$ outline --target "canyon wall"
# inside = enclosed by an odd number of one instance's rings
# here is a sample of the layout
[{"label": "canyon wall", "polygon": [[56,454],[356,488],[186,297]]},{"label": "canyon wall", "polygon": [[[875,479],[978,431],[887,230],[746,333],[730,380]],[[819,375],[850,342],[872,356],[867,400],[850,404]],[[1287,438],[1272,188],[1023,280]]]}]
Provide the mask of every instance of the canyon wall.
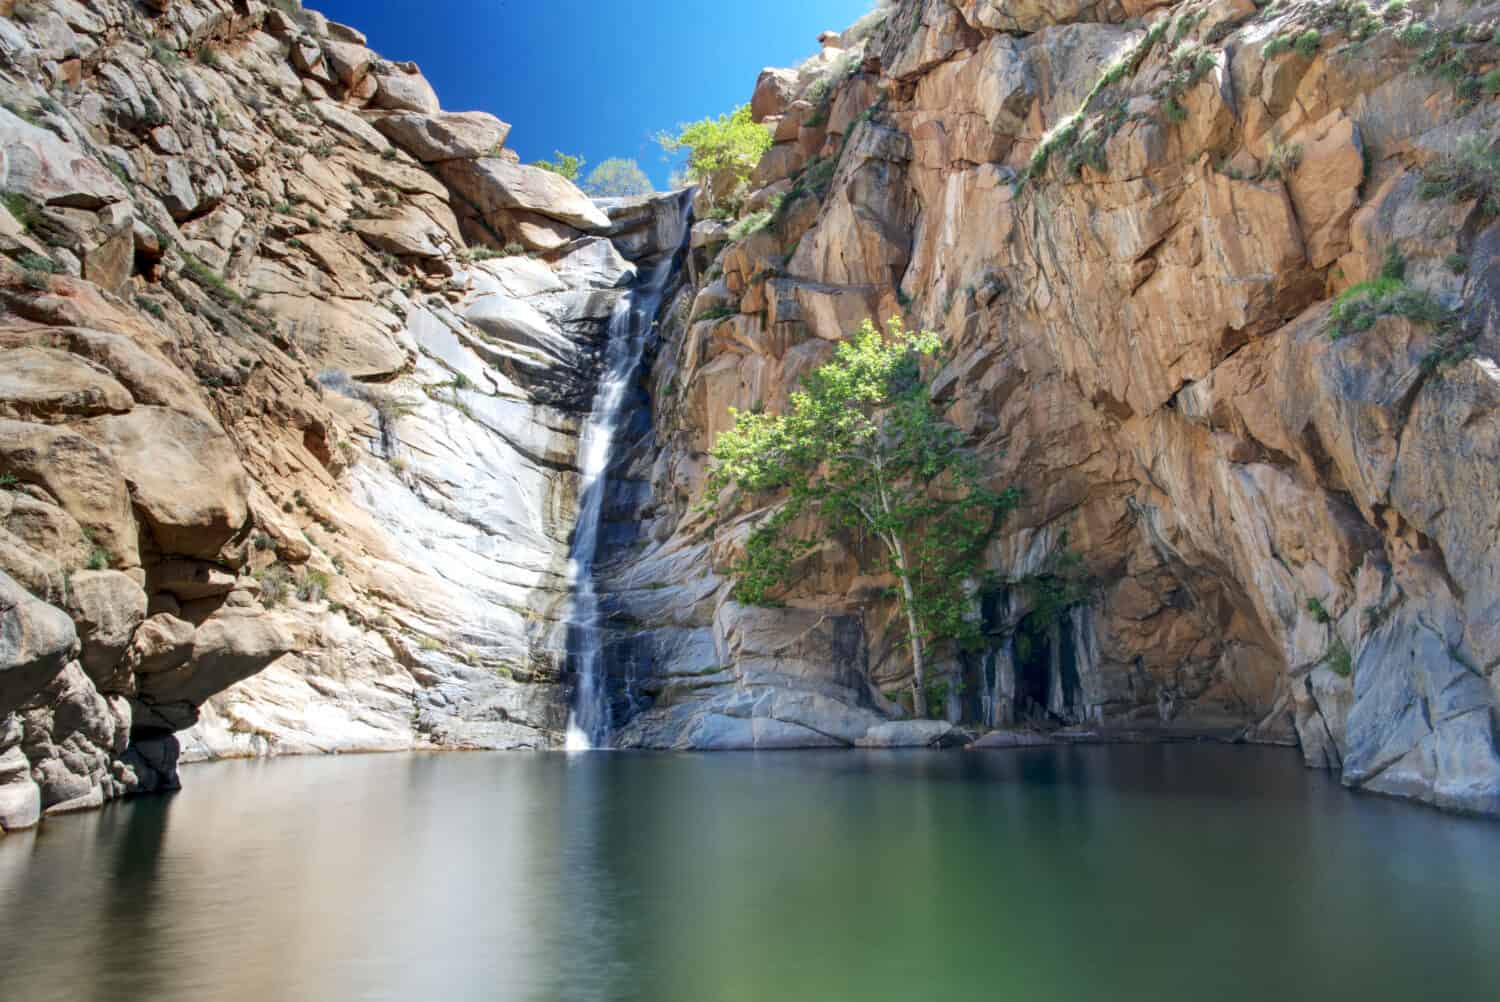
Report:
[{"label": "canyon wall", "polygon": [[[606,502],[598,576],[617,744],[628,747],[753,748],[1023,741],[1203,738],[1289,743],[1354,786],[1469,811],[1498,812],[1500,393],[1500,197],[1495,176],[1500,5],[1204,2],[1108,4],[901,0],[836,36],[802,67],[762,73],[751,106],[777,140],[729,212],[699,196],[686,282],[664,309]],[[566,643],[578,428],[593,395],[606,317],[640,268],[671,252],[675,197],[597,203],[503,149],[509,127],[486,113],[446,114],[415,66],[380,60],[356,29],[258,0],[0,2],[0,134],[6,201],[0,235],[0,828],[176,782],[176,758],[416,748],[538,748],[560,744],[572,686]],[[774,609],[735,603],[726,573],[773,497],[718,515],[701,509],[708,449],[736,409],[774,409],[863,319],[896,316],[945,336],[937,395],[997,486],[1024,490],[972,586],[986,644],[938,658],[939,721],[914,721],[900,699],[911,675],[886,577],[862,540],[828,537]]]},{"label": "canyon wall", "polygon": [[[1339,770],[1348,785],[1483,813],[1500,810],[1500,756],[1496,749],[1500,495],[1500,269],[1497,4],[1210,3],[1096,5],[907,0],[887,7],[795,70],[766,70],[754,90],[753,111],[775,134],[733,218],[696,224],[695,286],[676,304],[652,376],[654,437],[639,448],[642,540],[611,578],[619,625],[627,745],[747,747],[888,742],[911,673],[882,564],[858,539],[830,538],[805,559],[779,610],[736,605],[723,576],[775,498],[717,519],[700,511],[706,454],[734,408],[779,410],[799,379],[867,316],[942,331],[950,350],[934,382],[949,418],[968,435],[997,489],[1021,487],[1025,500],[991,547],[975,593],[987,649],[950,653],[936,690],[949,720],[1000,727],[1024,722],[1059,739],[1200,737],[1299,744],[1309,764]],[[1000,732],[980,744],[1038,740]]]},{"label": "canyon wall", "polygon": [[203,0],[152,4],[60,2],[0,4],[0,150],[7,210],[0,219],[0,684],[0,829],[136,792],[175,787],[181,758],[428,748],[538,748],[559,744],[567,717],[568,546],[575,519],[577,431],[591,400],[609,314],[642,267],[678,249],[662,241],[684,224],[674,197],[593,203],[562,177],[521,165],[503,145],[510,127],[487,113],[445,114],[417,67],[381,60],[357,31],[291,5]]}]

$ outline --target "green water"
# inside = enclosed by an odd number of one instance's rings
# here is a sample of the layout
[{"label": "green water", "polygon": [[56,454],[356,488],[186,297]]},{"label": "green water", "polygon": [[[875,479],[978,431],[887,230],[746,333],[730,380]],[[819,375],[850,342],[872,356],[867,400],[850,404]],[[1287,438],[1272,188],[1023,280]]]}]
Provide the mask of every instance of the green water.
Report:
[{"label": "green water", "polygon": [[1474,1000],[1500,997],[1500,826],[1348,793],[1282,750],[1178,746],[958,752],[397,756],[218,764],[187,769],[183,794],[50,821],[37,833],[0,838],[0,999],[279,1002],[506,1000],[705,1002],[832,1000],[1067,1000]]}]

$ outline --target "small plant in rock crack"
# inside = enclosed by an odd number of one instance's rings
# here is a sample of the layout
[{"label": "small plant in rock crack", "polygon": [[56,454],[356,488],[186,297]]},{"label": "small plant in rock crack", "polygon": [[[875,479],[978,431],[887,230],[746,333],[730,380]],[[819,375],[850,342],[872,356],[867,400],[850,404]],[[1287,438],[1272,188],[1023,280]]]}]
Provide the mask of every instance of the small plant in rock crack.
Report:
[{"label": "small plant in rock crack", "polygon": [[725,305],[716,305],[707,308],[694,318],[694,322],[722,320],[739,314],[739,309],[733,306]]},{"label": "small plant in rock crack", "polygon": [[16,257],[16,263],[24,269],[23,282],[27,288],[37,291],[50,291],[52,284],[52,277],[63,270],[49,258],[32,253],[25,253]]},{"label": "small plant in rock crack", "polygon": [[321,572],[313,570],[306,570],[296,590],[299,601],[310,603],[318,603],[325,599],[330,580],[327,575]]},{"label": "small plant in rock crack", "polygon": [[1322,41],[1321,34],[1315,29],[1310,29],[1298,35],[1293,45],[1298,54],[1306,58],[1312,58],[1321,48]]},{"label": "small plant in rock crack", "polygon": [[1455,151],[1442,157],[1425,168],[1419,191],[1423,198],[1456,201],[1474,200],[1482,216],[1500,216],[1500,137],[1484,137],[1472,136],[1460,141]]},{"label": "small plant in rock crack", "polygon": [[1261,175],[1262,179],[1283,180],[1289,179],[1301,162],[1303,152],[1300,144],[1290,144],[1274,143],[1267,156]]},{"label": "small plant in rock crack", "polygon": [[289,570],[281,564],[273,564],[257,575],[260,588],[260,601],[264,607],[273,608],[283,603],[292,591],[293,579]]},{"label": "small plant in rock crack", "polygon": [[149,54],[152,59],[168,70],[176,70],[182,62],[180,54],[161,40],[153,40],[149,46]]},{"label": "small plant in rock crack", "polygon": [[40,220],[40,211],[37,205],[24,195],[14,192],[7,192],[0,196],[0,201],[21,226],[28,231]]}]

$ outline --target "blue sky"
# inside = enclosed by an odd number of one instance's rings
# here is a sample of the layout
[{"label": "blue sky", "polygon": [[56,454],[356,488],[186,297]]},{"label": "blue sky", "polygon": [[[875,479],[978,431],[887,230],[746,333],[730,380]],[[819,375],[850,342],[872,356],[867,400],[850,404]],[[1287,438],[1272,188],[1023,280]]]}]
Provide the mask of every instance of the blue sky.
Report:
[{"label": "blue sky", "polygon": [[871,0],[756,0],[746,4],[715,0],[316,0],[306,5],[368,34],[371,47],[389,59],[418,62],[447,110],[488,110],[514,126],[508,145],[528,162],[560,150],[583,155],[591,165],[614,155],[635,158],[659,187],[665,187],[672,169],[650,137],[662,129],[724,111],[749,100],[757,73],[765,66],[794,65],[816,50],[819,31],[844,29],[872,6]]}]

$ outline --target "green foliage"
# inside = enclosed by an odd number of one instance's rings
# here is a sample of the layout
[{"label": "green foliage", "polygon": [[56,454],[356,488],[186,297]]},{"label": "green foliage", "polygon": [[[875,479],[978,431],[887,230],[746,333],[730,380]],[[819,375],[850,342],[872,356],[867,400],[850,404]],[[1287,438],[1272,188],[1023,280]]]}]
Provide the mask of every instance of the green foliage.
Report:
[{"label": "green foliage", "polygon": [[1425,46],[1429,44],[1434,33],[1430,25],[1423,22],[1413,22],[1400,29],[1396,35],[1398,42],[1405,46],[1413,48]]},{"label": "green foliage", "polygon": [[795,178],[793,187],[787,193],[781,205],[788,206],[805,193],[810,192],[820,196],[826,193],[831,184],[837,168],[837,160],[832,157],[817,157],[810,161]]},{"label": "green foliage", "polygon": [[1278,35],[1264,46],[1263,54],[1266,59],[1273,59],[1282,54],[1291,50],[1293,41],[1291,35]]},{"label": "green foliage", "polygon": [[108,551],[96,545],[91,551],[87,560],[86,569],[93,571],[100,571],[108,569],[110,565],[110,557]]},{"label": "green foliage", "polygon": [[1469,259],[1465,255],[1457,253],[1452,253],[1445,256],[1444,261],[1445,265],[1453,274],[1458,275],[1466,274],[1469,268]]},{"label": "green foliage", "polygon": [[1352,676],[1353,672],[1353,659],[1350,651],[1340,635],[1335,630],[1329,647],[1323,658],[1323,663],[1336,674],[1345,678]]},{"label": "green foliage", "polygon": [[555,151],[556,159],[551,161],[543,159],[536,161],[531,165],[559,175],[570,181],[576,182],[587,161],[582,157],[566,154],[561,151]]},{"label": "green foliage", "polygon": [[162,41],[158,39],[152,41],[149,46],[149,54],[151,58],[169,70],[174,70],[181,64],[181,58],[178,52]]},{"label": "green foliage", "polygon": [[298,584],[297,591],[297,596],[300,601],[312,603],[321,602],[325,598],[329,583],[327,575],[319,571],[307,570]]},{"label": "green foliage", "polygon": [[1097,101],[1114,86],[1133,76],[1154,46],[1166,36],[1170,22],[1165,18],[1157,21],[1134,47],[1126,52],[1106,68],[1074,113],[1055,124],[1038,145],[1019,181],[1042,179],[1054,155],[1063,155],[1067,176],[1077,176],[1085,164],[1101,171],[1107,167],[1103,150],[1108,140],[1128,118],[1125,100],[1114,100],[1098,121],[1090,121],[1091,113]]},{"label": "green foliage", "polygon": [[775,215],[775,208],[767,208],[743,217],[730,228],[729,235],[730,239],[734,241],[742,240],[768,227]]},{"label": "green foliage", "polygon": [[1298,54],[1306,58],[1312,58],[1320,49],[1322,42],[1321,34],[1315,29],[1309,29],[1298,36],[1293,44]]},{"label": "green foliage", "polygon": [[1306,604],[1307,609],[1320,624],[1327,624],[1331,621],[1331,617],[1320,599],[1316,597],[1310,597]]},{"label": "green foliage", "polygon": [[183,273],[193,282],[198,285],[214,299],[225,305],[239,306],[243,304],[243,297],[228,286],[223,278],[197,257],[184,251],[183,256]]},{"label": "green foliage", "polygon": [[1406,274],[1406,262],[1397,245],[1391,244],[1387,248],[1383,258],[1380,278],[1386,280],[1404,281]]},{"label": "green foliage", "polygon": [[783,415],[732,411],[735,424],[713,444],[707,503],[723,507],[723,493],[732,487],[749,494],[780,494],[782,499],[775,512],[750,533],[743,558],[733,567],[737,600],[766,605],[793,579],[796,563],[832,531],[878,543],[886,569],[899,583],[897,598],[906,618],[914,662],[913,697],[917,714],[925,714],[925,649],[940,641],[974,642],[978,639],[966,583],[977,573],[983,549],[1006,513],[1020,501],[1018,491],[993,492],[982,483],[977,463],[964,446],[962,433],[942,418],[923,367],[942,347],[937,333],[906,331],[895,317],[884,334],[870,322],[836,348],[833,359],[808,374]]},{"label": "green foliage", "polygon": [[655,190],[647,176],[634,159],[612,158],[600,163],[589,175],[582,188],[590,196],[602,198],[642,196],[652,194]]},{"label": "green foliage", "polygon": [[14,490],[19,484],[19,478],[13,473],[0,474],[0,490]]},{"label": "green foliage", "polygon": [[1453,313],[1428,293],[1408,286],[1403,279],[1386,273],[1375,280],[1359,283],[1344,291],[1334,302],[1325,331],[1335,340],[1350,334],[1369,330],[1383,316],[1401,316],[1417,323],[1446,327],[1454,322]]},{"label": "green foliage", "polygon": [[28,252],[18,255],[15,259],[17,264],[24,269],[23,282],[30,289],[41,292],[50,291],[52,275],[62,273],[62,268],[50,258],[33,253]]},{"label": "green foliage", "polygon": [[686,150],[688,154],[687,173],[706,188],[713,203],[723,204],[733,199],[749,178],[754,169],[773,142],[770,130],[752,120],[750,106],[745,103],[729,113],[680,126],[677,134],[661,133],[655,138],[666,153],[673,154]]},{"label": "green foliage", "polygon": [[31,252],[19,254],[15,259],[16,263],[24,269],[31,272],[38,272],[48,274],[58,274],[63,270],[50,258]]},{"label": "green foliage", "polygon": [[268,608],[273,608],[281,604],[292,591],[293,580],[289,570],[280,564],[273,564],[258,574],[261,603]]},{"label": "green foliage", "polygon": [[197,60],[201,65],[212,68],[220,66],[220,58],[219,53],[215,50],[204,46],[197,51]]},{"label": "green foliage", "polygon": [[1468,137],[1461,141],[1455,153],[1442,157],[1424,169],[1420,193],[1426,199],[1443,198],[1452,201],[1474,200],[1484,216],[1500,216],[1500,137]]},{"label": "green foliage", "polygon": [[717,305],[708,308],[694,318],[694,321],[718,320],[737,315],[739,311],[736,307],[725,305]]},{"label": "green foliage", "polygon": [[1286,180],[1294,172],[1301,161],[1303,153],[1302,148],[1299,144],[1283,144],[1276,141],[1269,152],[1261,175],[1263,179]]},{"label": "green foliage", "polygon": [[39,221],[40,215],[37,205],[24,195],[16,192],[5,192],[0,197],[0,201],[21,226],[28,231]]}]

